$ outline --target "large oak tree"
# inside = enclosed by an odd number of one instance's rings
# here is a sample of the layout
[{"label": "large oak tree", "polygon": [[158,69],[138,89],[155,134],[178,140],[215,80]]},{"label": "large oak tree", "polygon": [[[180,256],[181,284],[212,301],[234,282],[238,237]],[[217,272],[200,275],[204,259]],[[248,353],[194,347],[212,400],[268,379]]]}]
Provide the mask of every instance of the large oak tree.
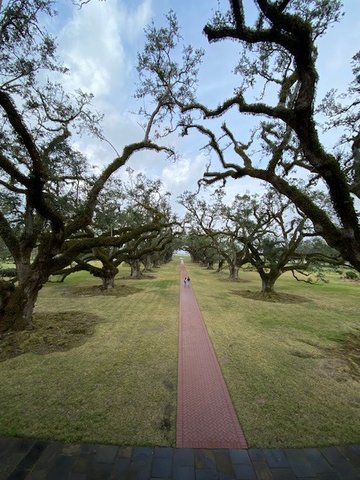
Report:
[{"label": "large oak tree", "polygon": [[[51,274],[66,267],[82,252],[95,248],[122,245],[149,232],[159,231],[167,227],[159,218],[134,228],[125,226],[116,230],[116,235],[95,235],[88,229],[92,222],[99,195],[109,179],[134,153],[145,149],[172,155],[173,151],[154,142],[153,132],[158,116],[162,116],[166,105],[161,97],[151,106],[152,110],[145,120],[144,132],[139,141],[123,147],[115,158],[95,177],[89,175],[86,159],[74,149],[70,136],[75,132],[87,131],[102,138],[99,126],[99,116],[90,109],[91,96],[80,92],[69,94],[64,91],[60,83],[51,81],[55,72],[57,79],[66,70],[55,56],[55,42],[47,33],[41,21],[44,15],[53,15],[52,2],[48,0],[12,0],[1,6],[0,19],[0,109],[2,117],[0,127],[0,193],[1,197],[0,222],[0,235],[11,255],[16,268],[17,282],[2,281],[0,285],[0,332],[10,329],[21,329],[31,326],[32,313],[39,291]],[[145,84],[143,92],[148,91]]]},{"label": "large oak tree", "polygon": [[[212,106],[195,101],[189,103],[172,93],[173,80],[168,80],[162,73],[170,71],[169,51],[164,56],[153,41],[158,58],[157,68],[149,64],[149,70],[158,83],[168,86],[167,98],[180,108],[183,133],[187,134],[194,129],[204,135],[213,159],[217,158],[205,173],[204,179],[208,184],[230,178],[239,179],[248,176],[267,182],[294,203],[313,224],[317,234],[321,236],[360,272],[360,233],[359,216],[356,204],[360,195],[359,186],[359,80],[359,54],[355,54],[353,61],[355,80],[340,104],[333,93],[322,105],[316,95],[319,76],[317,69],[317,39],[326,33],[327,28],[342,17],[340,0],[252,0],[259,16],[253,24],[247,24],[243,0],[229,0],[229,10],[225,12],[218,11],[203,30],[210,43],[231,41],[234,57],[240,59],[234,70],[238,76],[237,87],[229,98],[215,97]],[[331,207],[326,211],[308,191],[314,185],[320,191],[325,191],[331,200]],[[341,148],[325,145],[321,135],[321,121],[323,127],[331,129]],[[245,114],[258,120],[257,128],[246,133]],[[214,167],[215,163],[220,164],[220,168]]]}]

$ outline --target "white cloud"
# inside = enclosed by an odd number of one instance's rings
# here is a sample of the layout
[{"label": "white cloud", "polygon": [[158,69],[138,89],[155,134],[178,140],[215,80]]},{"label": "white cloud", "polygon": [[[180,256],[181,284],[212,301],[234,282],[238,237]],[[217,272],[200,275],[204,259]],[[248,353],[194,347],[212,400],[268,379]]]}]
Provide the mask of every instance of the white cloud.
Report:
[{"label": "white cloud", "polygon": [[197,180],[201,178],[206,167],[207,159],[201,154],[191,159],[189,158],[182,158],[173,163],[166,165],[162,170],[160,177],[166,189],[174,195],[180,195],[184,190],[194,191],[197,187]]},{"label": "white cloud", "polygon": [[145,0],[135,9],[131,10],[118,1],[114,0],[109,0],[105,2],[91,2],[80,9],[74,8],[72,18],[64,27],[59,36],[60,50],[65,63],[70,69],[71,73],[67,80],[67,86],[72,89],[80,88],[84,91],[92,93],[96,96],[116,95],[116,91],[126,90],[133,58],[127,54],[128,48],[124,49],[124,43],[142,33],[144,27],[149,20],[151,12],[151,0]]}]

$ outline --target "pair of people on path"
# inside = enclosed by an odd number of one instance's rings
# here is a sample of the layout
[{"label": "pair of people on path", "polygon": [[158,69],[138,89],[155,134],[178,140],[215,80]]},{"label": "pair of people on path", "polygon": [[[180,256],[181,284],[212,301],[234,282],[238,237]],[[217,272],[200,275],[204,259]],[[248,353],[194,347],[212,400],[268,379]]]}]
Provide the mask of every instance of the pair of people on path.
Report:
[{"label": "pair of people on path", "polygon": [[184,284],[185,288],[186,286],[190,286],[191,284],[190,277],[184,277]]}]

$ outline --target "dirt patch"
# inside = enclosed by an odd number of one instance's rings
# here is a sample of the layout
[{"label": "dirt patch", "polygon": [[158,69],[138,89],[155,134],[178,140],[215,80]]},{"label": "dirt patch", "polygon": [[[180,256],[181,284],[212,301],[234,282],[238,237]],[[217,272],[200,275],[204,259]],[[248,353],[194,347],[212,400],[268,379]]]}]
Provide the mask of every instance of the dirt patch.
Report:
[{"label": "dirt patch", "polygon": [[346,333],[340,338],[336,339],[337,345],[334,347],[322,347],[312,342],[308,342],[303,340],[298,340],[313,347],[311,351],[305,350],[294,350],[290,352],[291,355],[306,359],[310,358],[315,359],[321,359],[321,368],[324,374],[330,376],[339,382],[344,382],[350,378],[360,381],[360,332],[354,333]]},{"label": "dirt patch", "polygon": [[305,303],[309,303],[312,301],[307,298],[297,295],[275,292],[270,293],[256,292],[248,290],[238,291],[234,290],[229,293],[249,299],[258,301],[262,301],[272,303],[285,303],[290,304]]},{"label": "dirt patch", "polygon": [[341,340],[339,341],[339,345],[336,347],[327,349],[328,352],[333,354],[333,356],[346,363],[347,369],[351,377],[360,381],[360,332],[355,333],[351,333],[345,334]]},{"label": "dirt patch", "polygon": [[96,324],[100,321],[99,317],[88,313],[80,312],[64,312],[60,313],[35,313],[33,319],[33,329],[26,330],[18,332],[10,332],[0,335],[0,362],[17,356],[26,353],[46,354],[61,351],[66,351],[85,343],[86,339],[94,333]]},{"label": "dirt patch", "polygon": [[172,405],[170,404],[166,404],[164,409],[164,413],[159,425],[160,430],[163,431],[165,436],[168,437],[172,429],[172,425],[171,420],[174,409]]},{"label": "dirt patch", "polygon": [[124,285],[120,285],[116,286],[112,289],[105,289],[101,286],[95,285],[97,286],[83,287],[69,287],[65,289],[63,294],[67,296],[106,296],[123,297],[131,295],[137,293],[141,291],[141,289],[135,287]]}]

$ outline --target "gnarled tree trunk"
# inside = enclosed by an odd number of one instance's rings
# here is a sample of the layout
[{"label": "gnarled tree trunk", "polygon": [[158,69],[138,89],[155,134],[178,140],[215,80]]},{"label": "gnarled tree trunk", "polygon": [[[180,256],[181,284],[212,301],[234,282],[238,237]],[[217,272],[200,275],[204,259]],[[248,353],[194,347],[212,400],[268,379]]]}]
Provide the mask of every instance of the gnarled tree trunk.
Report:
[{"label": "gnarled tree trunk", "polygon": [[237,281],[239,277],[238,275],[239,269],[235,264],[231,263],[229,265],[229,276],[230,280],[235,281]]},{"label": "gnarled tree trunk", "polygon": [[46,281],[49,275],[44,269],[41,263],[31,266],[26,262],[22,261],[17,263],[17,271],[18,283],[11,291],[9,290],[2,298],[0,312],[0,332],[11,330],[17,331],[32,327],[32,317],[33,311],[39,292]]},{"label": "gnarled tree trunk", "polygon": [[129,260],[130,268],[131,268],[130,277],[134,279],[139,279],[143,276],[142,275],[140,268],[140,264],[139,260],[131,260],[130,262]]}]

